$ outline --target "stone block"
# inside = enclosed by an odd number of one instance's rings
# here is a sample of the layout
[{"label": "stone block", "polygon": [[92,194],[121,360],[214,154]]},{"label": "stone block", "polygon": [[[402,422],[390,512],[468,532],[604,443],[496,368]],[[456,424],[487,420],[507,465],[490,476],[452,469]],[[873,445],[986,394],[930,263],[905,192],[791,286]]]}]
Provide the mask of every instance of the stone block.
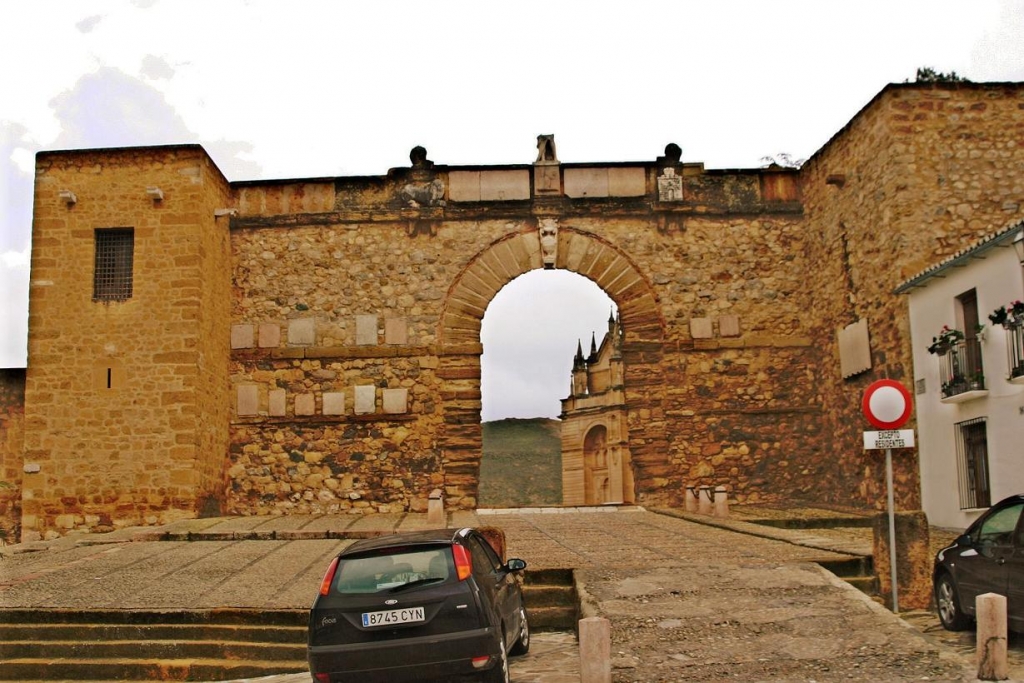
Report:
[{"label": "stone block", "polygon": [[607,197],[609,193],[608,186],[608,168],[567,168],[564,172],[564,191],[566,196],[575,198],[590,197]]},{"label": "stone block", "polygon": [[384,389],[382,393],[383,407],[383,411],[388,414],[402,414],[407,412],[408,392],[408,388],[397,388],[393,389]]},{"label": "stone block", "polygon": [[268,323],[261,323],[258,328],[258,344],[259,348],[275,348],[280,345],[281,337],[281,330],[280,325]]},{"label": "stone block", "polygon": [[633,168],[607,168],[608,178],[608,195],[614,197],[625,197],[644,196],[646,192],[646,171],[642,166]]},{"label": "stone block", "polygon": [[480,171],[451,171],[448,176],[449,184],[449,200],[455,202],[471,202],[480,201]]},{"label": "stone block", "polygon": [[376,387],[373,385],[359,385],[354,387],[355,404],[354,409],[355,414],[370,414],[376,412]]},{"label": "stone block", "polygon": [[311,393],[306,393],[304,394],[300,394],[295,397],[295,416],[310,416],[315,414],[315,396]]},{"label": "stone block", "polygon": [[355,332],[355,345],[376,345],[378,342],[378,319],[376,315],[355,315],[355,321],[356,325]]},{"label": "stone block", "polygon": [[289,321],[288,328],[288,336],[287,341],[289,346],[311,346],[315,344],[316,338],[316,331],[315,320],[312,318],[303,318]]},{"label": "stone block", "polygon": [[236,324],[231,326],[231,349],[254,348],[254,326],[251,324]]},{"label": "stone block", "polygon": [[494,201],[525,200],[530,199],[529,172],[525,169],[517,170],[487,171],[480,172],[479,183],[479,196],[481,201]]},{"label": "stone block", "polygon": [[385,344],[394,345],[404,345],[408,343],[408,325],[405,318],[387,318],[385,321]]},{"label": "stone block", "polygon": [[269,415],[275,417],[286,416],[286,390],[282,389],[273,389],[268,392],[269,408]]},{"label": "stone block", "polygon": [[237,397],[236,412],[238,416],[250,416],[258,414],[258,387],[255,385],[241,385],[237,387]]},{"label": "stone block", "polygon": [[713,337],[713,333],[712,322],[710,318],[692,318],[690,321],[690,334],[693,339],[709,339]]},{"label": "stone block", "polygon": [[323,407],[323,415],[343,415],[345,412],[345,395],[341,392],[327,392],[322,395]]},{"label": "stone block", "polygon": [[[895,515],[896,554],[899,609],[928,609],[932,599],[932,555],[930,547],[930,536],[927,518],[923,511],[897,511]],[[873,519],[873,552],[874,566],[879,582],[879,594],[887,607],[892,607],[892,589],[889,541],[888,513],[879,513]]]},{"label": "stone block", "polygon": [[740,332],[739,317],[736,315],[724,315],[719,317],[719,332],[722,337],[740,337]]},{"label": "stone block", "polygon": [[534,191],[536,195],[561,195],[561,181],[560,166],[556,165],[538,165],[534,167]]}]

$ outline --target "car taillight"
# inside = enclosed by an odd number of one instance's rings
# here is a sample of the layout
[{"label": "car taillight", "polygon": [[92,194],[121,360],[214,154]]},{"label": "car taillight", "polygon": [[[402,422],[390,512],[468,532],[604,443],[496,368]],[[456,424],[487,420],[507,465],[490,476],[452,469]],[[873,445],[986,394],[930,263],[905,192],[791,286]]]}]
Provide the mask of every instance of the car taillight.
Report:
[{"label": "car taillight", "polygon": [[337,569],[339,560],[336,556],[332,561],[322,581],[319,592],[321,596],[327,596],[329,593],[330,587]]},{"label": "car taillight", "polygon": [[491,656],[484,656],[472,658],[471,662],[473,667],[477,669],[483,668],[485,666],[492,660]]},{"label": "car taillight", "polygon": [[465,546],[454,544],[452,547],[458,579],[461,581],[467,579],[471,575],[472,569],[472,563],[470,554],[468,550]]},{"label": "car taillight", "polygon": [[320,683],[330,683],[330,674],[326,673],[318,673],[313,675],[314,680]]}]

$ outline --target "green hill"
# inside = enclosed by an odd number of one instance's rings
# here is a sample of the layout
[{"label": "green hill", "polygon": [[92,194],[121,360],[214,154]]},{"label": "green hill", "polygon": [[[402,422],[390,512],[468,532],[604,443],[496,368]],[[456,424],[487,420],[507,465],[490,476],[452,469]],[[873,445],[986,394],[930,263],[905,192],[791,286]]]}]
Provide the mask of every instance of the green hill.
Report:
[{"label": "green hill", "polygon": [[481,464],[478,503],[479,507],[528,507],[562,504],[560,420],[535,418],[526,419],[508,418],[502,420],[483,423],[483,455]]}]

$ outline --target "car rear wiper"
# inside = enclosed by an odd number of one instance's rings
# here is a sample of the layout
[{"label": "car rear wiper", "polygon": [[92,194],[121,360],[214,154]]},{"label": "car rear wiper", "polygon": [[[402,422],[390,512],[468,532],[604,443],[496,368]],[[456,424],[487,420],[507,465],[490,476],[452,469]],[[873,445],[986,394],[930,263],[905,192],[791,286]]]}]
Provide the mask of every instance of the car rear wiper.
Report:
[{"label": "car rear wiper", "polygon": [[429,577],[420,579],[405,583],[392,588],[387,592],[392,593],[399,592],[412,587],[445,580],[443,577]]}]

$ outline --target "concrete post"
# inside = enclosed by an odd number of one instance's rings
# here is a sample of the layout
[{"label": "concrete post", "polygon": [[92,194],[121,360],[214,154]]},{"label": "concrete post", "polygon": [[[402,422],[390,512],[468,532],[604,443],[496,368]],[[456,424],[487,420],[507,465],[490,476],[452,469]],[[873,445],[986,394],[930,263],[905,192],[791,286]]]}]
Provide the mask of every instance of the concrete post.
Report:
[{"label": "concrete post", "polygon": [[1007,643],[1007,600],[1005,596],[993,593],[987,593],[976,597],[977,649],[978,679],[989,681],[1006,680],[1008,676]]},{"label": "concrete post", "polygon": [[427,514],[427,524],[434,527],[446,527],[442,490],[436,489],[429,494]]},{"label": "concrete post", "polygon": [[684,502],[685,500],[685,508],[686,512],[697,512],[698,505],[694,487],[687,486],[685,489]]},{"label": "concrete post", "polygon": [[580,678],[581,683],[611,683],[610,638],[610,621],[601,617],[589,617],[578,621],[579,633]]},{"label": "concrete post", "polygon": [[726,486],[719,486],[715,487],[714,498],[714,517],[728,518],[729,514],[727,492]]},{"label": "concrete post", "polygon": [[711,498],[711,487],[706,485],[705,485],[698,488],[698,511],[700,514],[711,515],[713,510],[713,504]]}]

